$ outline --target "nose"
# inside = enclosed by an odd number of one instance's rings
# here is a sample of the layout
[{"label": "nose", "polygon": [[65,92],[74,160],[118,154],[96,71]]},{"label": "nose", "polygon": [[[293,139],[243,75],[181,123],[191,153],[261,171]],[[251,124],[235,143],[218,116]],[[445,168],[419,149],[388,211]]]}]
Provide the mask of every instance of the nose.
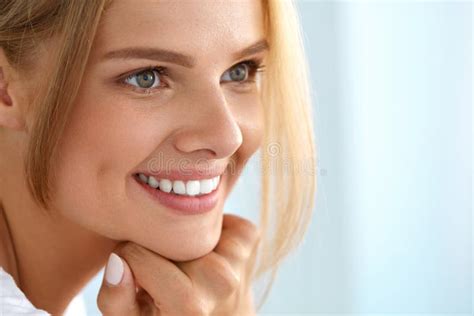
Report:
[{"label": "nose", "polygon": [[207,88],[201,87],[189,93],[186,101],[186,113],[183,113],[183,120],[187,123],[182,125],[178,133],[175,135],[174,142],[176,149],[183,153],[190,154],[188,153],[200,152],[200,158],[215,159],[229,157],[236,152],[243,142],[243,135],[236,116],[232,111],[227,102],[224,94],[220,86],[212,86]]}]

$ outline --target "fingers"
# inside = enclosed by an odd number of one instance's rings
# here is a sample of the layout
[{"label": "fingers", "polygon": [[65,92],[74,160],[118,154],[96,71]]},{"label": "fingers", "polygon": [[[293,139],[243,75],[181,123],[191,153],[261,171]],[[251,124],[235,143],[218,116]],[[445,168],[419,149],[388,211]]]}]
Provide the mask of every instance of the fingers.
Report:
[{"label": "fingers", "polygon": [[120,316],[122,315],[139,316],[140,312],[138,304],[136,300],[136,287],[132,273],[127,263],[114,253],[112,253],[109,258],[104,274],[104,278],[98,295],[97,302],[98,307],[104,316],[115,315]]},{"label": "fingers", "polygon": [[193,280],[193,284],[199,293],[204,293],[210,301],[218,301],[226,298],[236,291],[239,285],[239,275],[227,260],[215,252],[212,252],[202,257],[190,261],[177,263],[178,267],[184,271]]},{"label": "fingers", "polygon": [[185,316],[192,315],[205,315],[206,306],[204,302],[200,300],[198,295],[196,295],[192,282],[189,277],[172,262],[156,253],[133,242],[128,242],[121,248],[116,250],[127,262],[134,272],[134,276],[136,281],[153,299],[154,304],[161,313],[160,315],[168,316],[181,315]]},{"label": "fingers", "polygon": [[[100,309],[104,315],[142,315],[145,310],[147,315],[175,316],[208,315],[219,303],[231,298],[232,294],[241,287],[240,276],[259,240],[259,232],[253,223],[236,215],[224,214],[221,236],[218,244],[212,252],[200,258],[185,262],[173,262],[148,249],[133,242],[127,242],[123,244],[114,251],[118,255],[111,255],[104,276],[104,280],[100,290],[97,303]],[[136,288],[140,289],[137,294]]]},{"label": "fingers", "polygon": [[223,223],[222,225],[223,231],[226,230],[231,231],[238,235],[246,245],[253,245],[259,238],[260,233],[256,225],[250,221],[246,219],[236,215],[232,214],[224,214],[223,219]]},{"label": "fingers", "polygon": [[223,227],[220,240],[214,251],[228,260],[229,262],[236,271],[240,271],[248,260],[252,252],[257,245],[260,238],[260,234],[255,224],[248,220],[232,214],[224,214],[223,223]]},{"label": "fingers", "polygon": [[212,252],[202,257],[190,261],[177,263],[178,267],[182,270],[193,280],[193,284],[198,291],[205,294],[209,302],[222,302],[233,294],[240,286],[242,272],[259,237],[257,229],[255,225],[249,221],[235,215],[224,214],[223,225],[220,239],[218,244]]}]

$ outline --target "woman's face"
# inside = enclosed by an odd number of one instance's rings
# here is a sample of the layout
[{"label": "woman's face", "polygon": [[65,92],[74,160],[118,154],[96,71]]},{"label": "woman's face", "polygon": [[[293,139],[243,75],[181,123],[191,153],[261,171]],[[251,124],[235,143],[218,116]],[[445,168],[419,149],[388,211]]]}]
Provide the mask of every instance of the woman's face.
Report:
[{"label": "woman's face", "polygon": [[[264,45],[260,45],[243,57],[238,53],[265,38],[261,2],[256,0],[222,1],[211,0],[187,1],[115,0],[103,15],[78,96],[59,147],[61,161],[57,167],[57,180],[54,207],[61,215],[86,228],[112,239],[134,241],[172,260],[189,260],[206,254],[214,248],[220,237],[224,202],[246,162],[260,145],[263,129],[262,106],[259,99],[257,80],[260,75],[242,62],[253,60],[258,64],[265,55]],[[207,179],[222,174],[217,191],[217,204],[208,212],[190,215],[183,215],[155,199],[136,178],[138,172],[148,175],[158,174],[157,179]],[[179,53],[178,57],[158,50],[164,50]],[[130,49],[124,58],[123,49]],[[154,67],[162,67],[154,70],[142,71]]]}]

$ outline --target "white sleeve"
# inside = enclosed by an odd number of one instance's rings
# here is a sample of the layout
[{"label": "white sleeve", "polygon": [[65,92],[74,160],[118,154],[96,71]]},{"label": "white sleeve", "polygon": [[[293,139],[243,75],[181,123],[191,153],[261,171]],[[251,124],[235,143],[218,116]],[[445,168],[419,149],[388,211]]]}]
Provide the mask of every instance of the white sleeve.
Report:
[{"label": "white sleeve", "polygon": [[0,315],[5,316],[17,315],[42,316],[50,315],[49,313],[43,310],[35,308],[32,303],[28,300],[22,291],[17,286],[12,276],[0,267]]}]

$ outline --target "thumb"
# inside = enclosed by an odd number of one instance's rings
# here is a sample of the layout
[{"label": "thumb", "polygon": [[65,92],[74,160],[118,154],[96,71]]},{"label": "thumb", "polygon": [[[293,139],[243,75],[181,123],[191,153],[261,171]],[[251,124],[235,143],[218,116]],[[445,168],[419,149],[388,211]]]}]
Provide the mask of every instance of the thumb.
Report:
[{"label": "thumb", "polygon": [[140,310],[139,305],[136,299],[136,285],[131,271],[126,261],[114,253],[111,253],[105,269],[103,281],[97,297],[97,306],[104,316],[111,315],[125,315],[129,316],[140,315]]}]

